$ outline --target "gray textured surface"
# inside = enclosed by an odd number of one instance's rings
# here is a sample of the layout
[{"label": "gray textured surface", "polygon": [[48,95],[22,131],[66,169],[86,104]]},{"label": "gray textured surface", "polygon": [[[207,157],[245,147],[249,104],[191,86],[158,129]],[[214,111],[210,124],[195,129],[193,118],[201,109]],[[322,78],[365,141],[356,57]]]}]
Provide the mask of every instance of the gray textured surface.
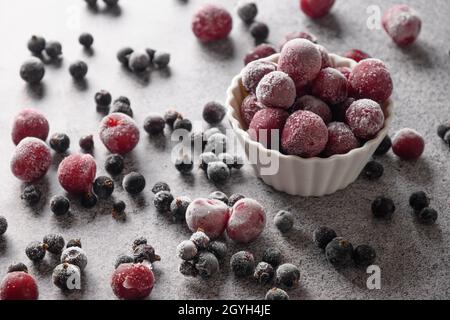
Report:
[{"label": "gray textured surface", "polygon": [[[90,210],[82,210],[75,203],[71,215],[61,220],[54,217],[48,206],[49,196],[63,192],[55,179],[58,158],[42,184],[46,198],[37,209],[27,208],[19,199],[22,186],[9,172],[9,158],[14,148],[9,136],[13,115],[23,107],[34,107],[44,112],[51,123],[51,132],[64,131],[72,138],[71,152],[77,152],[77,140],[82,134],[95,133],[101,116],[95,110],[93,95],[99,89],[106,88],[116,96],[123,94],[131,98],[137,121],[141,125],[148,111],[163,112],[169,107],[176,107],[194,120],[201,120],[201,106],[210,99],[224,100],[226,89],[231,79],[241,68],[243,55],[252,45],[251,37],[235,15],[233,30],[229,39],[218,44],[203,46],[191,35],[190,24],[192,13],[201,1],[122,0],[122,12],[90,12],[82,0],[12,1],[0,0],[0,38],[2,42],[0,53],[0,135],[3,140],[0,146],[0,213],[8,218],[10,225],[8,232],[0,241],[0,274],[4,274],[11,261],[25,261],[38,281],[41,299],[114,299],[109,283],[115,257],[120,253],[128,252],[133,238],[144,234],[155,247],[163,259],[155,265],[157,282],[151,297],[155,299],[202,298],[261,299],[268,288],[233,278],[226,263],[221,276],[210,281],[186,279],[177,272],[178,261],[174,253],[177,244],[190,235],[185,226],[174,224],[167,217],[157,214],[151,203],[150,187],[140,198],[130,198],[118,187],[115,196],[127,202],[128,221],[119,224],[110,215],[110,202]],[[386,61],[392,71],[395,87],[396,118],[391,133],[402,127],[413,127],[425,136],[427,143],[425,155],[416,162],[401,162],[391,154],[382,159],[386,173],[379,182],[358,181],[345,190],[326,197],[309,199],[287,196],[273,190],[254,177],[248,165],[221,189],[227,193],[239,192],[258,199],[267,209],[269,223],[262,236],[249,246],[231,246],[231,251],[247,248],[259,259],[264,248],[273,244],[282,249],[286,261],[298,264],[302,272],[300,288],[289,293],[293,299],[310,299],[446,298],[450,297],[449,151],[435,135],[435,126],[449,115],[450,46],[448,40],[450,29],[447,19],[450,5],[449,1],[408,1],[420,12],[423,19],[423,29],[419,43],[407,49],[398,49],[382,31],[371,31],[366,28],[366,8],[375,2],[356,0],[337,1],[333,14],[318,22],[306,19],[293,0],[274,1],[260,0],[258,19],[269,24],[271,30],[270,41],[277,44],[285,33],[305,29],[315,34],[330,51],[340,53],[352,47],[360,48]],[[50,283],[51,271],[56,262],[49,255],[42,264],[32,266],[23,250],[28,242],[41,239],[48,232],[60,232],[67,238],[81,237],[89,258],[82,292],[66,296]],[[365,287],[366,272],[352,268],[339,271],[326,263],[324,255],[313,246],[310,232],[319,225],[331,226],[355,244],[369,243],[376,248],[382,273],[382,290],[369,291]],[[169,161],[171,143],[168,139],[154,142],[144,135],[137,149],[127,157],[127,171],[138,170],[145,174],[149,186],[159,180],[167,181],[177,195],[204,196],[216,189],[199,171],[187,180],[179,176]],[[42,34],[49,39],[57,39],[63,42],[64,58],[60,66],[49,65],[41,90],[30,90],[18,77],[19,64],[29,55],[24,44],[32,33]],[[116,50],[125,45],[141,48],[149,46],[172,52],[171,72],[153,72],[147,80],[139,79],[123,70],[115,59]],[[409,193],[424,188],[432,197],[432,205],[441,213],[436,226],[424,227],[415,222],[407,203]],[[371,199],[384,193],[395,199],[397,210],[391,222],[373,221],[370,211]],[[275,230],[271,220],[277,209],[291,209],[296,215],[296,229],[284,237]],[[75,86],[67,71],[69,61],[81,58],[88,62],[90,69],[85,86]],[[81,31],[90,31],[95,37],[93,56],[86,55],[76,41]],[[97,139],[95,155],[99,165],[99,174],[103,173],[102,163],[107,152]],[[384,10],[395,1],[376,1]],[[233,11],[235,1],[218,1]]]}]

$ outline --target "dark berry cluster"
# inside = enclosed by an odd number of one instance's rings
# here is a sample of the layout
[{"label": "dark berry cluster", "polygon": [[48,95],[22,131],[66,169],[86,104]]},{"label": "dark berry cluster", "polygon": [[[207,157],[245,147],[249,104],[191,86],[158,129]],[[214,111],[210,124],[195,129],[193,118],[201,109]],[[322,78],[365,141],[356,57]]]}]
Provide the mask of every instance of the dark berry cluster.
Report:
[{"label": "dark berry cluster", "polygon": [[120,63],[127,68],[133,72],[137,73],[141,73],[148,70],[151,68],[162,69],[168,67],[171,57],[169,53],[148,48],[144,50],[140,51],[136,51],[130,47],[124,47],[117,52],[117,58]]}]

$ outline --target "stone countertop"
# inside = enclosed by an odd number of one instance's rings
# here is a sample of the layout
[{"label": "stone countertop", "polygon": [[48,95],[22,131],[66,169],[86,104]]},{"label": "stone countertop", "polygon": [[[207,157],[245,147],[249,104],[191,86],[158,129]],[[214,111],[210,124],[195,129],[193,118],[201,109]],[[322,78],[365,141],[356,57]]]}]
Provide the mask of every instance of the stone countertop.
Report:
[{"label": "stone countertop", "polygon": [[[46,198],[35,208],[26,207],[20,200],[22,184],[10,174],[9,160],[14,148],[9,138],[13,116],[22,108],[33,107],[45,113],[50,122],[52,132],[66,132],[72,140],[71,152],[78,152],[78,137],[92,132],[95,136],[95,152],[100,174],[105,173],[102,164],[108,153],[96,135],[101,114],[96,112],[93,96],[100,89],[108,89],[114,96],[125,95],[131,99],[136,121],[141,125],[149,112],[161,113],[174,106],[199,125],[203,103],[212,100],[224,101],[226,89],[232,78],[243,66],[242,57],[254,44],[248,31],[235,14],[235,1],[210,1],[223,4],[233,12],[234,27],[229,39],[205,46],[196,40],[190,29],[191,16],[202,1],[122,0],[120,10],[94,12],[87,9],[83,0],[52,0],[32,1],[18,0],[12,2],[0,1],[0,36],[2,43],[0,54],[0,134],[5,140],[0,145],[0,215],[6,216],[10,226],[4,237],[0,239],[0,274],[4,274],[12,261],[24,261],[38,281],[41,299],[114,299],[109,282],[116,255],[129,252],[133,238],[145,235],[163,258],[154,268],[157,281],[150,299],[262,299],[270,286],[258,286],[250,280],[237,280],[230,273],[228,263],[223,264],[221,275],[208,281],[185,278],[177,271],[179,261],[175,254],[177,244],[190,236],[187,228],[156,212],[152,204],[151,185],[160,180],[169,182],[175,195],[186,195],[192,198],[206,196],[217,188],[229,194],[239,192],[258,200],[267,208],[268,220],[267,228],[258,240],[247,246],[229,244],[231,253],[243,249],[252,251],[259,260],[265,247],[276,246],[283,251],[285,261],[299,265],[302,272],[300,288],[289,292],[292,299],[392,299],[450,298],[450,181],[449,150],[435,134],[437,124],[450,117],[449,99],[450,62],[448,37],[450,30],[446,14],[450,9],[449,1],[408,1],[420,14],[424,23],[419,42],[406,49],[398,49],[382,30],[369,30],[366,25],[368,6],[378,3],[383,11],[396,1],[338,0],[331,14],[318,21],[309,20],[299,10],[297,0],[258,0],[259,19],[270,26],[270,42],[278,44],[285,33],[306,30],[314,34],[332,52],[341,53],[351,48],[359,48],[385,61],[391,69],[395,86],[395,118],[391,134],[402,127],[411,127],[422,133],[427,141],[426,152],[419,161],[401,162],[391,153],[380,159],[386,172],[379,181],[371,182],[359,179],[345,190],[320,198],[302,198],[279,193],[255,178],[249,165],[234,174],[227,184],[215,187],[198,171],[186,178],[179,175],[170,161],[171,143],[169,133],[162,139],[149,139],[144,133],[136,150],[126,157],[126,172],[137,170],[146,176],[148,187],[140,197],[131,198],[118,186],[114,197],[126,201],[128,218],[123,224],[111,218],[111,202],[102,202],[92,210],[82,209],[74,200],[71,215],[58,219],[49,210],[49,197],[63,192],[56,179],[57,166],[61,159],[57,155],[46,178],[39,183]],[[51,284],[51,273],[58,260],[50,255],[41,263],[33,265],[25,256],[24,249],[30,241],[39,240],[49,232],[62,233],[66,240],[80,236],[89,259],[81,292],[66,295]],[[352,268],[337,270],[327,263],[324,256],[312,243],[312,230],[321,225],[330,226],[357,245],[367,243],[376,249],[382,277],[381,290],[367,290],[365,270]],[[20,65],[29,55],[25,44],[33,32],[62,42],[64,57],[60,63],[47,65],[45,79],[40,87],[30,88],[17,76]],[[114,58],[118,49],[128,45],[135,48],[151,47],[172,53],[170,69],[138,77],[124,70]],[[415,221],[407,202],[410,192],[423,189],[432,196],[432,205],[440,214],[435,226],[422,226]],[[396,201],[397,211],[390,222],[372,220],[370,203],[377,195],[387,195]],[[295,229],[283,237],[275,228],[271,219],[280,208],[292,211],[296,218]],[[69,63],[77,59],[84,59],[90,67],[86,83],[74,84],[67,70]],[[78,35],[86,30],[95,36],[94,51],[85,53],[77,41]]]}]

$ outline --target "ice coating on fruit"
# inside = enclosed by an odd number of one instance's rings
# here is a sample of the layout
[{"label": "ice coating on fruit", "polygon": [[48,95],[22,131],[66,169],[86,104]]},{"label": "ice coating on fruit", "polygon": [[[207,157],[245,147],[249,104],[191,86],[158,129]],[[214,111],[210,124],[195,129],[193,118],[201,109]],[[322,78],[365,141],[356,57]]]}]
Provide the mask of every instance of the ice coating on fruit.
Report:
[{"label": "ice coating on fruit", "polygon": [[195,232],[201,230],[211,238],[213,239],[219,237],[224,231],[229,218],[229,209],[227,205],[221,201],[213,199],[208,199],[200,198],[193,201],[188,207],[186,213],[186,221],[189,228],[192,232]]},{"label": "ice coating on fruit", "polygon": [[47,139],[49,131],[49,124],[47,120],[44,115],[40,112],[36,110],[32,109],[23,109],[18,113],[14,119],[11,136],[14,143],[16,145],[23,139],[27,137],[33,137],[38,138],[44,141]]},{"label": "ice coating on fruit", "polygon": [[394,137],[392,141],[392,149],[395,154],[402,159],[407,160],[413,160],[419,158],[423,154],[425,147],[425,142],[423,138],[420,133],[415,130],[409,128],[405,128],[398,131]]},{"label": "ice coating on fruit", "polygon": [[119,299],[132,300],[145,298],[150,295],[155,281],[153,273],[150,267],[144,264],[139,263],[137,264],[126,263],[120,265],[114,272],[111,279],[111,286],[114,293]]},{"label": "ice coating on fruit", "polygon": [[248,52],[244,58],[244,64],[246,65],[253,61],[264,58],[268,57],[276,53],[277,53],[276,49],[271,45],[264,43],[255,47]]},{"label": "ice coating on fruit", "polygon": [[94,158],[88,154],[74,154],[63,159],[58,168],[58,179],[62,187],[68,192],[74,194],[83,194],[91,191],[93,182],[96,174],[96,164]]},{"label": "ice coating on fruit", "polygon": [[286,43],[294,39],[306,39],[314,43],[317,43],[317,38],[313,35],[309,33],[303,31],[299,31],[297,32],[291,32],[285,35],[280,45],[280,50],[283,48]]},{"label": "ice coating on fruit", "polygon": [[256,95],[248,95],[243,101],[241,105],[240,110],[242,118],[247,126],[249,126],[254,116],[257,112],[263,108],[263,107],[257,100]]},{"label": "ice coating on fruit", "polygon": [[382,110],[379,104],[373,100],[365,99],[354,101],[346,111],[346,123],[348,124],[355,136],[361,139],[370,139],[374,137],[383,127],[385,118]]},{"label": "ice coating on fruit", "polygon": [[332,61],[327,50],[324,46],[320,45],[317,45],[317,49],[318,48],[321,55],[322,66],[321,67],[322,69],[326,68],[331,67],[333,66]]},{"label": "ice coating on fruit", "polygon": [[348,81],[350,77],[350,75],[352,71],[349,67],[337,67],[336,69],[342,73],[346,78]]},{"label": "ice coating on fruit", "polygon": [[266,75],[274,71],[276,71],[277,67],[274,63],[267,61],[262,61],[258,60],[249,63],[242,71],[242,83],[247,92],[252,93],[256,93],[256,89],[262,78]]},{"label": "ice coating on fruit", "polygon": [[354,149],[359,147],[359,142],[349,127],[345,123],[341,122],[333,122],[328,125],[328,141],[324,153],[325,156],[330,156],[338,154],[345,154]]},{"label": "ice coating on fruit", "polygon": [[10,164],[11,170],[15,177],[25,182],[32,182],[41,178],[46,174],[52,163],[51,153],[49,147],[40,139],[32,137],[27,137],[20,141],[13,154]]},{"label": "ice coating on fruit", "polygon": [[140,133],[138,128],[134,120],[128,116],[122,113],[112,113],[103,119],[100,125],[100,138],[103,143],[110,152],[123,155],[133,150],[139,141]]},{"label": "ice coating on fruit", "polygon": [[288,112],[282,109],[276,108],[264,108],[257,112],[253,118],[250,124],[249,129],[249,134],[252,139],[261,143],[266,147],[269,148],[279,149],[279,143],[282,131],[286,121],[289,116]]},{"label": "ice coating on fruit", "polygon": [[230,218],[227,227],[227,235],[234,241],[242,243],[247,243],[253,241],[261,234],[264,229],[266,221],[266,216],[264,208],[255,200],[249,198],[245,198],[238,201],[231,210]]},{"label": "ice coating on fruit", "polygon": [[326,124],[332,121],[332,113],[330,107],[323,101],[313,96],[309,95],[305,95],[297,100],[296,105],[299,108],[296,110],[301,110],[310,111],[320,116],[325,123]]},{"label": "ice coating on fruit", "polygon": [[293,104],[295,100],[296,96],[296,87],[293,81],[286,73],[279,71],[273,71],[262,78],[258,85],[256,90],[256,94],[258,101],[267,107],[281,108],[286,109],[290,108]]},{"label": "ice coating on fruit", "polygon": [[396,44],[403,47],[411,44],[415,42],[419,35],[421,30],[421,20],[416,11],[404,4],[395,5],[386,11],[382,18],[382,23],[383,27],[388,34]]},{"label": "ice coating on fruit", "polygon": [[308,16],[311,18],[315,19],[320,18],[328,14],[334,4],[335,0],[300,0],[300,7],[303,12]]},{"label": "ice coating on fruit", "polygon": [[200,7],[195,14],[193,18],[192,25],[192,30],[197,38],[203,42],[207,42],[219,40],[227,37],[231,31],[232,27],[232,18],[226,9],[211,4],[207,4]]},{"label": "ice coating on fruit", "polygon": [[320,71],[317,77],[314,81],[312,87],[312,93],[316,96],[321,99],[325,102],[332,105],[337,104],[343,102],[347,98],[348,92],[348,82],[345,76],[341,72],[336,69],[332,68],[325,68]]}]

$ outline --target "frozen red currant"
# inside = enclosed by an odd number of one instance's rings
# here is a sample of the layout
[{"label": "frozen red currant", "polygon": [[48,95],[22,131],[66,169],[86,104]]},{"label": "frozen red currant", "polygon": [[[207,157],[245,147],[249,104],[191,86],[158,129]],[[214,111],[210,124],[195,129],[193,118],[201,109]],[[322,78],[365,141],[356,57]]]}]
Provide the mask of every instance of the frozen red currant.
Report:
[{"label": "frozen red currant", "polygon": [[336,69],[342,73],[346,78],[348,80],[352,71],[349,67],[337,67]]},{"label": "frozen red currant", "polygon": [[325,123],[326,124],[327,124],[332,121],[332,113],[330,108],[326,103],[319,99],[313,96],[309,95],[305,95],[297,100],[296,104],[300,110],[310,111],[320,116]]},{"label": "frozen red currant", "polygon": [[155,279],[154,275],[151,269],[151,266],[144,263],[125,263],[118,266],[118,267],[114,272],[111,279],[111,286],[114,293],[119,299],[128,300],[132,300],[143,299],[149,296],[152,291],[154,285]]},{"label": "frozen red currant", "polygon": [[245,198],[240,200],[233,206],[226,230],[229,237],[236,242],[247,243],[256,239],[263,231],[266,223],[266,214],[264,208],[255,200],[249,198]]},{"label": "frozen red currant", "polygon": [[425,142],[421,134],[414,130],[409,128],[405,128],[398,131],[394,137],[392,141],[392,149],[395,154],[402,159],[407,160],[413,160],[419,158],[423,154],[425,147]]},{"label": "frozen red currant", "polygon": [[355,66],[350,75],[349,82],[351,93],[356,99],[370,99],[383,104],[391,95],[393,90],[393,83],[389,72],[385,64],[381,60],[370,58],[361,61]]},{"label": "frozen red currant", "polygon": [[274,71],[264,76],[259,83],[256,90],[256,94],[258,101],[267,107],[272,107],[276,108],[289,109],[293,104],[295,100],[296,96],[296,88],[295,84],[291,78],[285,73],[280,71]]},{"label": "frozen red currant", "polygon": [[333,66],[332,61],[329,55],[329,53],[325,47],[321,45],[317,45],[317,49],[318,48],[321,55],[322,63],[321,69],[322,67],[322,69],[326,68],[331,67]]},{"label": "frozen red currant", "polygon": [[112,113],[103,119],[100,125],[100,139],[106,147],[111,153],[123,155],[133,150],[139,141],[140,133],[138,128],[134,120],[128,116],[122,113]]},{"label": "frozen red currant", "polygon": [[345,76],[341,72],[336,69],[332,68],[326,68],[321,70],[317,77],[314,81],[312,87],[312,91],[313,95],[317,96],[325,102],[332,105],[340,103],[346,100],[348,93],[348,82]]},{"label": "frozen red currant", "polygon": [[242,83],[247,92],[252,93],[256,93],[256,89],[259,83],[264,76],[276,70],[277,68],[276,64],[266,61],[262,61],[258,60],[250,63],[243,69],[242,74]]},{"label": "frozen red currant", "polygon": [[7,274],[2,281],[0,285],[0,300],[38,300],[39,294],[38,287],[35,280],[32,276],[25,272],[21,271],[15,271]]},{"label": "frozen red currant", "polygon": [[365,140],[373,138],[383,127],[385,118],[382,110],[379,104],[373,100],[365,99],[354,101],[346,111],[346,122],[349,126],[356,137]]},{"label": "frozen red currant", "polygon": [[335,0],[300,0],[300,7],[303,12],[308,16],[313,19],[320,18],[328,14],[334,4]]},{"label": "frozen red currant", "polygon": [[303,87],[316,78],[321,69],[322,63],[322,57],[320,52],[316,45],[310,41],[305,39],[294,39],[285,44],[281,52],[279,60],[278,70],[285,72],[294,80],[297,88],[301,88]]},{"label": "frozen red currant", "polygon": [[277,53],[276,49],[271,45],[264,43],[257,46],[252,49],[245,55],[244,60],[244,64],[246,65],[253,61],[264,58],[268,57],[276,53]]},{"label": "frozen red currant", "polygon": [[41,178],[46,174],[51,165],[52,159],[49,147],[40,139],[32,137],[29,137],[22,140],[17,146],[13,154],[10,165],[12,173],[19,179],[25,182],[32,182]]},{"label": "frozen red currant", "polygon": [[325,156],[330,156],[338,154],[345,154],[354,149],[359,147],[359,142],[349,127],[345,123],[341,122],[333,122],[328,125],[328,141],[324,153]]},{"label": "frozen red currant", "polygon": [[266,147],[275,149],[279,150],[279,143],[282,131],[286,121],[289,116],[288,112],[282,109],[276,108],[263,108],[255,114],[250,124],[249,129],[249,134],[252,139],[261,143]]},{"label": "frozen red currant", "polygon": [[344,54],[344,57],[351,59],[352,59],[357,62],[359,62],[362,60],[367,59],[372,57],[367,53],[363,51],[356,49],[351,49]]},{"label": "frozen red currant", "polygon": [[298,31],[300,32],[292,32],[287,34],[283,39],[283,40],[280,45],[280,50],[283,48],[286,43],[294,39],[306,39],[314,43],[317,43],[317,38],[313,35],[303,31]]},{"label": "frozen red currant", "polygon": [[254,116],[257,112],[263,108],[263,107],[257,100],[256,95],[251,94],[253,95],[248,95],[242,102],[240,110],[242,118],[247,126],[249,126]]},{"label": "frozen red currant", "polygon": [[416,11],[412,9],[408,6],[404,4],[395,5],[389,9],[385,12],[382,18],[382,23],[383,27],[388,34],[397,45],[402,47],[407,46],[415,42],[418,37],[421,30],[421,20]]},{"label": "frozen red currant", "polygon": [[200,198],[193,201],[188,207],[186,213],[186,221],[189,228],[192,232],[195,232],[201,230],[211,238],[218,238],[224,231],[229,218],[229,208],[224,202],[213,199],[206,199]]},{"label": "frozen red currant", "polygon": [[49,124],[47,120],[44,115],[40,112],[36,110],[32,109],[22,109],[16,116],[13,123],[12,131],[11,135],[14,143],[16,145],[23,139],[27,137],[35,137],[40,139],[44,141],[47,139],[49,131]]},{"label": "frozen red currant", "polygon": [[68,192],[74,194],[83,194],[91,191],[96,174],[96,164],[94,158],[88,154],[74,154],[65,158],[60,164],[58,170],[58,179],[62,187]]},{"label": "frozen red currant", "polygon": [[308,158],[319,155],[324,149],[328,140],[328,129],[321,117],[314,113],[307,111],[300,110],[290,115],[290,116],[287,120],[282,133],[282,149],[288,154]]},{"label": "frozen red currant", "polygon": [[195,35],[199,40],[203,42],[207,42],[219,40],[227,37],[231,31],[232,27],[232,18],[228,11],[221,7],[211,4],[207,4],[200,7],[195,14],[193,18],[192,25],[192,29]]}]

